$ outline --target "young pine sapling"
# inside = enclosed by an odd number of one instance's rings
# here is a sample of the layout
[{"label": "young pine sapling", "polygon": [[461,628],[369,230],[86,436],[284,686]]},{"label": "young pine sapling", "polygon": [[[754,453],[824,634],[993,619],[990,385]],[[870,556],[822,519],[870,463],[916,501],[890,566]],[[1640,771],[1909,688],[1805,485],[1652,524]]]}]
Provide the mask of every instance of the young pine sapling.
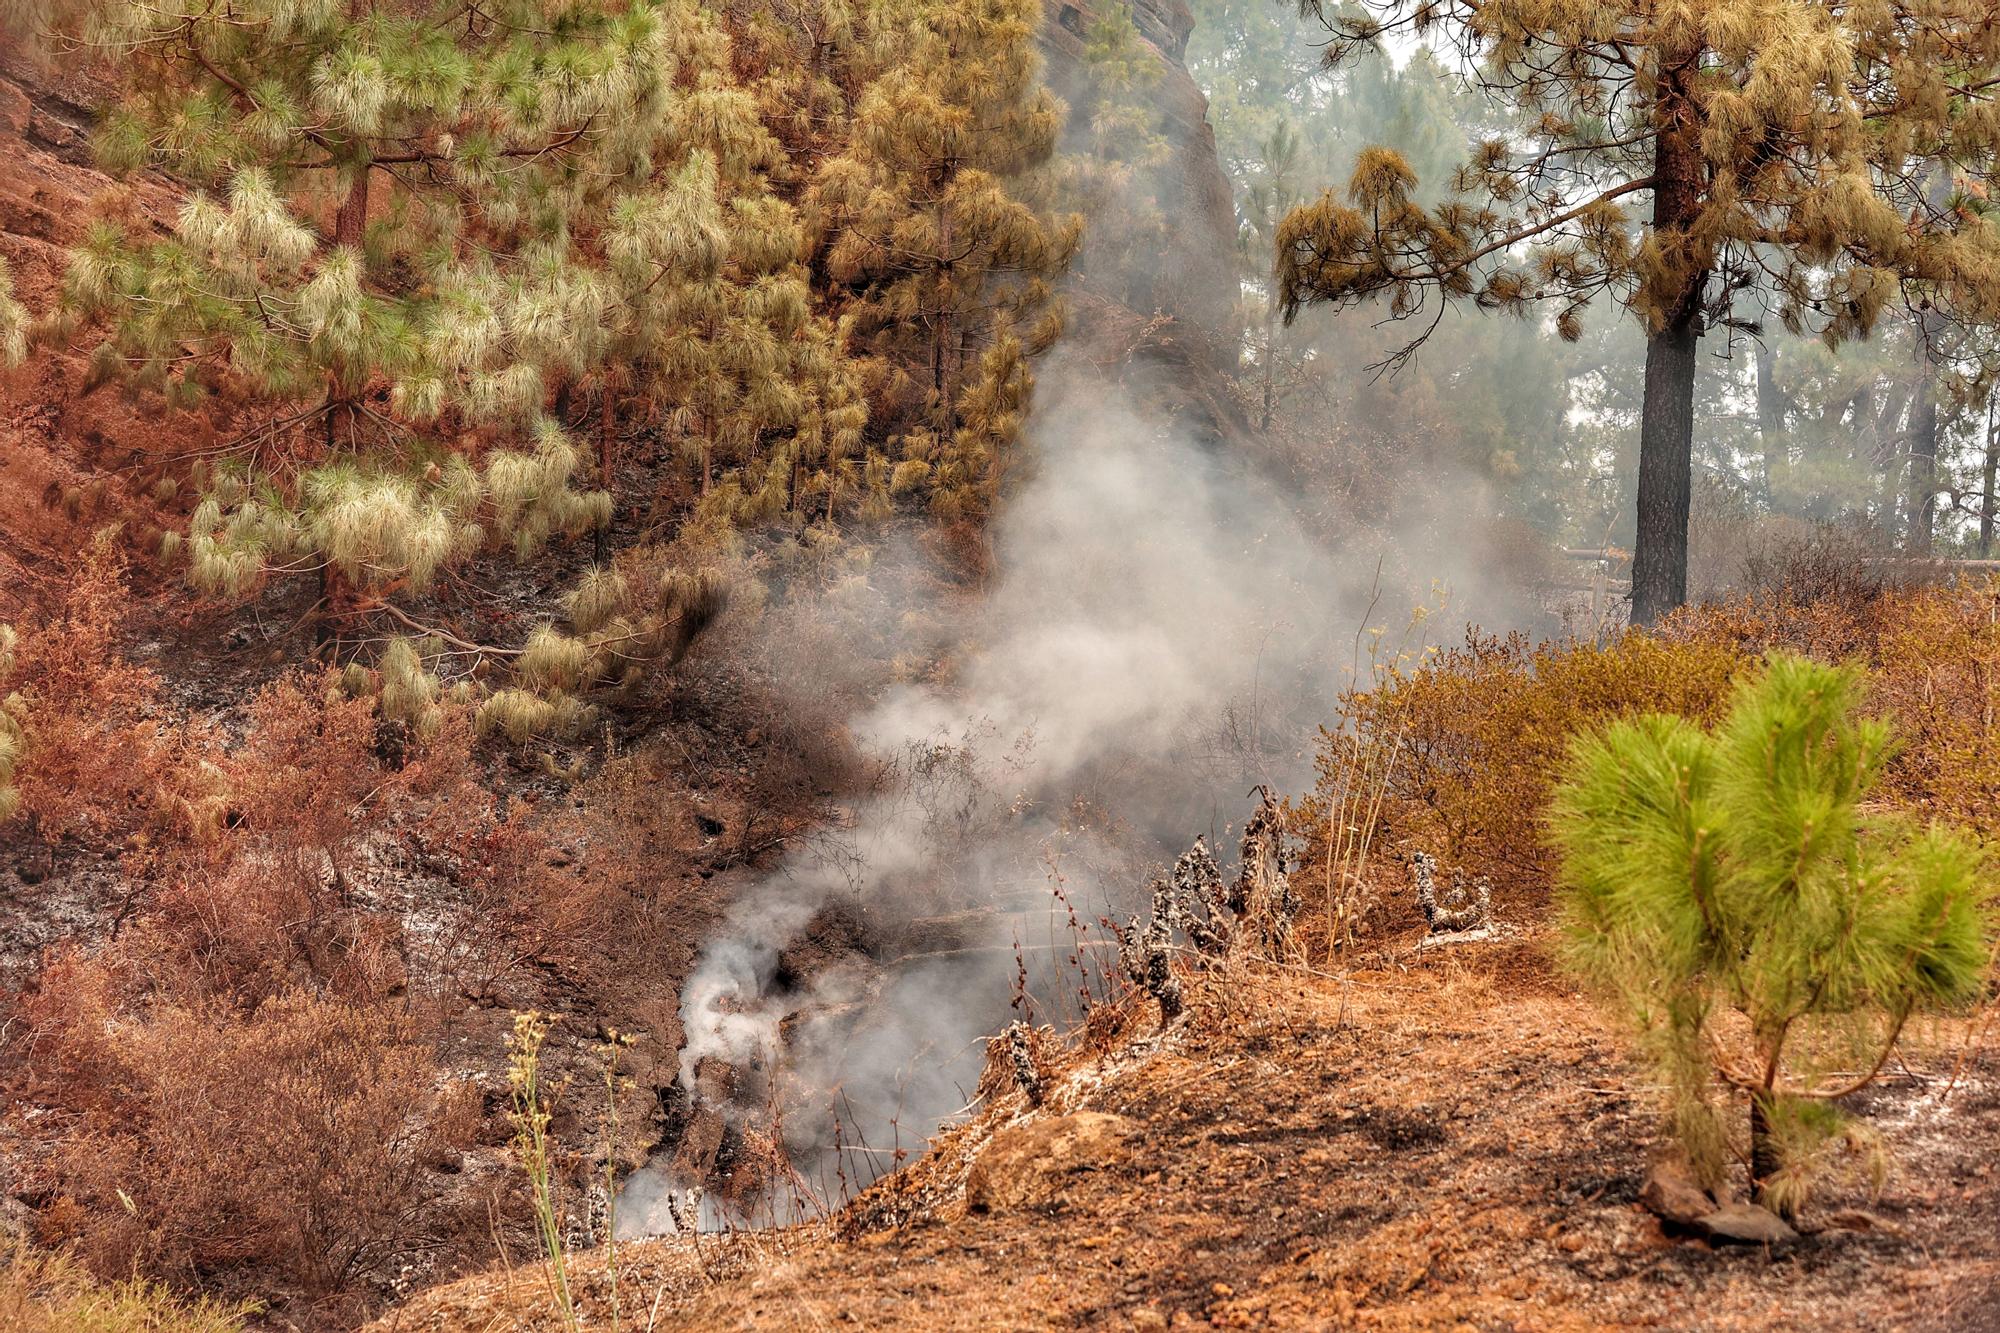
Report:
[{"label": "young pine sapling", "polygon": [[1839,1111],[1839,1101],[1875,1080],[1912,1014],[1961,1007],[1981,993],[1995,916],[1979,849],[1968,836],[1865,805],[1892,749],[1887,725],[1856,713],[1863,686],[1860,670],[1775,654],[1756,677],[1738,687],[1727,716],[1712,733],[1667,715],[1620,722],[1577,742],[1551,811],[1552,838],[1560,851],[1565,963],[1631,1025],[1669,1088],[1671,1127],[1705,1186],[1722,1184],[1732,1141],[1725,1118],[1739,1096],[1748,1096],[1749,1168],[1758,1203],[1795,1217],[1830,1149],[1871,1141]]}]

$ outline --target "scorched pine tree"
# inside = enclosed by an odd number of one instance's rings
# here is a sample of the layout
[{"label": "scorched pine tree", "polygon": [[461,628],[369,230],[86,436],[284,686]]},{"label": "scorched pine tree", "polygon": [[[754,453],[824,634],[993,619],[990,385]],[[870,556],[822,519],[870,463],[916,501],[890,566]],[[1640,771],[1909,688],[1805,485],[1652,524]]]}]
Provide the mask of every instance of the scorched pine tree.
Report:
[{"label": "scorched pine tree", "polygon": [[1051,215],[1027,202],[1016,182],[1054,161],[1063,105],[1042,86],[1035,34],[1041,15],[1039,0],[918,0],[869,10],[870,40],[852,52],[867,87],[854,106],[855,127],[846,149],[820,166],[810,200],[822,236],[825,271],[854,298],[845,313],[857,333],[894,367],[913,366],[919,419],[899,432],[902,456],[891,478],[831,476],[831,484],[929,491],[934,507],[948,516],[977,512],[991,493],[1004,446],[1017,431],[1029,384],[1028,357],[1053,343],[1061,324],[1048,283],[1066,267],[1080,240],[1081,220]]},{"label": "scorched pine tree", "polygon": [[86,43],[125,62],[127,90],[98,131],[99,156],[111,169],[163,168],[193,187],[169,238],[106,221],[94,227],[67,270],[63,333],[100,318],[110,333],[95,349],[95,369],[185,406],[217,393],[271,404],[253,428],[226,447],[186,539],[193,581],[207,589],[241,594],[273,570],[320,569],[334,591],[420,586],[491,538],[530,552],[550,533],[603,525],[609,498],[573,490],[579,451],[544,409],[547,372],[567,368],[601,319],[602,294],[553,265],[590,172],[630,159],[670,103],[680,52],[671,16],[649,3],[623,7],[516,0],[482,7],[317,0],[253,0],[228,6],[100,0],[57,12]]},{"label": "scorched pine tree", "polygon": [[[1329,194],[1291,214],[1277,238],[1282,298],[1288,313],[1311,301],[1343,305],[1386,294],[1394,316],[1432,318],[1447,300],[1518,312],[1546,302],[1561,336],[1576,338],[1584,306],[1607,292],[1633,308],[1647,329],[1632,616],[1646,624],[1685,600],[1696,347],[1707,328],[1752,323],[1736,307],[1758,296],[1789,329],[1810,328],[1832,342],[1867,335],[1892,301],[1983,323],[2000,317],[2000,233],[1987,215],[1985,184],[2000,146],[2000,4],[1993,0],[1873,0],[1865,4],[1755,0],[1365,0],[1345,8],[1304,0],[1332,32],[1326,58],[1338,62],[1385,39],[1448,44],[1487,91],[1521,111],[1520,129],[1484,143],[1435,207],[1414,200],[1415,176],[1392,146],[1362,152],[1343,200]],[[1644,220],[1627,211],[1641,197],[1651,204]]]},{"label": "scorched pine tree", "polygon": [[1749,1173],[1762,1203],[1795,1214],[1829,1145],[1851,1134],[1837,1103],[1874,1080],[1913,1014],[1963,1005],[1981,993],[1995,914],[1978,847],[1964,834],[1864,808],[1892,747],[1886,724],[1859,717],[1860,671],[1778,654],[1737,691],[1727,715],[1712,733],[1669,715],[1622,722],[1579,742],[1551,807],[1550,827],[1560,851],[1566,962],[1629,1022],[1668,1086],[1670,1123],[1706,1185],[1722,1181],[1733,1138],[1724,1115],[1737,1095],[1748,1099]]}]

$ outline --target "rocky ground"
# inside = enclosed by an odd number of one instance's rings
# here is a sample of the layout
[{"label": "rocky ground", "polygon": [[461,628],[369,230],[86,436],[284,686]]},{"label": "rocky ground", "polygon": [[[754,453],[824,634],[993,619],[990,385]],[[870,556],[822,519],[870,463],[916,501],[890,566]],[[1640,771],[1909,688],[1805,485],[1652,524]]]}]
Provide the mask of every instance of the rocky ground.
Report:
[{"label": "rocky ground", "polygon": [[[1040,1109],[1008,1091],[946,1137],[894,1187],[878,1186],[828,1226],[657,1241],[618,1252],[620,1318],[626,1327],[1164,1328],[1185,1326],[1390,1329],[1789,1328],[1963,1330],[2000,1327],[2000,1181],[1989,1152],[2000,1130],[2000,1062],[1970,1024],[1942,1024],[1908,1041],[1890,1076],[1856,1104],[1888,1138],[1897,1166],[1878,1198],[1857,1181],[1827,1189],[1802,1221],[1807,1235],[1784,1246],[1722,1246],[1670,1231],[1638,1201],[1657,1133],[1645,1077],[1591,1007],[1548,971],[1535,937],[1505,936],[1419,953],[1407,946],[1346,977],[1266,967],[1196,981],[1191,1017],[1159,1034],[1149,1008],[1098,1019],[1091,1041],[1065,1058]],[[520,1255],[511,1270],[427,1292],[374,1326],[379,1333],[557,1327],[540,1265]],[[608,1327],[613,1319],[605,1260],[579,1258],[585,1326]]]}]

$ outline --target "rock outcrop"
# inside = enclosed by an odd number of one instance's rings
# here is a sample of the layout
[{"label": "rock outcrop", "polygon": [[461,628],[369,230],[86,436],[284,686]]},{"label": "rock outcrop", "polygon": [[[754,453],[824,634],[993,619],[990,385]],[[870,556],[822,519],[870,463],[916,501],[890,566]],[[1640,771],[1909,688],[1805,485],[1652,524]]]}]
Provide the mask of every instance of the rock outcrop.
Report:
[{"label": "rock outcrop", "polygon": [[[1134,256],[1127,272],[1125,303],[1143,316],[1159,311],[1212,334],[1224,328],[1233,304],[1232,279],[1236,226],[1231,189],[1220,164],[1206,98],[1182,62],[1194,20],[1184,0],[1130,0],[1131,19],[1159,71],[1147,96],[1168,146],[1168,159],[1153,181],[1169,226],[1163,254]],[[1048,0],[1042,40],[1048,85],[1079,110],[1089,102],[1084,42],[1104,0]]]}]

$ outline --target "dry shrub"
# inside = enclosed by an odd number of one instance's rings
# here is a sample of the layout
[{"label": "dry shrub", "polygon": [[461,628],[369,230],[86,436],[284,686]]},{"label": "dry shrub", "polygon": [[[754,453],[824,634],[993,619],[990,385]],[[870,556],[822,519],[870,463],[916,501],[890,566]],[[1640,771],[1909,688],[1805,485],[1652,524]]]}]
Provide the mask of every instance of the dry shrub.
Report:
[{"label": "dry shrub", "polygon": [[40,1051],[56,1074],[82,1087],[82,1119],[60,1156],[64,1192],[75,1206],[51,1211],[44,1226],[72,1233],[49,1238],[70,1244],[100,1273],[145,1272],[189,1277],[253,1265],[284,1274],[314,1296],[337,1292],[404,1252],[419,1239],[413,1223],[425,1200],[420,1170],[463,1115],[452,1097],[438,1094],[431,1056],[408,1017],[386,1006],[363,1007],[296,991],[267,1001],[244,1018],[215,1006],[156,1006],[142,1017],[119,1019],[114,1012],[73,1012]]},{"label": "dry shrub", "polygon": [[2000,833],[2000,732],[2000,579],[1936,587],[1881,573],[1838,531],[1827,531],[1772,558],[1759,591],[1727,602],[1683,608],[1654,633],[1634,632],[1609,645],[1530,643],[1524,638],[1469,637],[1462,646],[1431,655],[1419,669],[1394,674],[1378,689],[1345,696],[1341,724],[1322,738],[1317,789],[1294,812],[1293,825],[1309,838],[1300,888],[1323,893],[1328,871],[1328,826],[1344,776],[1356,769],[1386,778],[1372,842],[1370,879],[1404,893],[1403,871],[1392,853],[1420,847],[1454,868],[1491,875],[1501,891],[1539,890],[1552,866],[1542,824],[1553,777],[1573,736],[1617,717],[1656,711],[1711,722],[1735,677],[1780,648],[1835,662],[1859,659],[1870,669],[1865,708],[1892,721],[1900,743],[1880,793],[1897,804]]},{"label": "dry shrub", "polygon": [[0,696],[20,722],[25,745],[13,782],[30,825],[50,846],[66,838],[120,836],[138,826],[162,767],[160,728],[147,718],[158,684],[153,675],[122,660],[115,638],[132,613],[122,556],[105,536],[93,541],[47,620],[22,624],[10,671],[0,679]]},{"label": "dry shrub", "polygon": [[1814,604],[1831,605],[1861,615],[1890,588],[1921,582],[1924,566],[1893,562],[1893,551],[1880,530],[1867,524],[1771,520],[1760,529],[1742,556],[1738,595],[1765,602],[1801,607]]},{"label": "dry shrub", "polygon": [[37,1110],[29,1126],[45,1235],[72,1245],[100,1272],[242,1283],[352,1298],[356,1282],[409,1248],[430,1201],[418,1174],[423,1161],[475,1110],[438,1096],[432,1057],[438,1008],[412,1002],[400,871],[404,833],[428,811],[448,807],[472,831],[485,804],[471,800],[470,730],[461,710],[396,769],[381,764],[375,701],[348,699],[322,676],[284,678],[251,701],[242,740],[188,727],[154,738],[170,756],[124,862],[133,888],[120,927],[101,945],[57,951],[16,1002],[7,1034],[11,1099]]},{"label": "dry shrub", "polygon": [[1893,718],[1902,744],[1891,764],[1884,792],[1902,804],[1992,831],[2000,808],[2000,735],[1996,735],[1995,708],[2000,692],[2000,583],[1990,579],[1977,585],[1898,594],[1885,601],[1867,706]]},{"label": "dry shrub", "polygon": [[[439,929],[418,943],[411,962],[437,990],[486,1000],[495,997],[508,975],[525,970],[551,975],[587,995],[597,995],[639,961],[627,947],[634,932],[633,903],[593,865],[581,865],[569,846],[584,840],[575,831],[584,821],[564,811],[552,815],[518,805],[506,819],[482,819],[476,827],[433,828],[433,847],[455,846],[460,896]],[[651,867],[656,880],[661,868],[657,862]]]},{"label": "dry shrub", "polygon": [[1879,585],[1872,594],[1803,601],[1788,595],[1750,596],[1716,606],[1688,608],[1675,616],[1664,632],[1688,643],[1707,642],[1753,658],[1778,648],[1798,650],[1827,661],[1860,660],[1871,669],[1864,708],[1892,720],[1900,743],[1881,792],[1899,804],[1993,830],[1995,802],[2000,795],[2000,740],[1995,731],[1995,691],[2000,688],[2000,581],[1989,579],[1944,586]]},{"label": "dry shrub", "polygon": [[363,1001],[395,992],[407,984],[400,951],[400,922],[358,891],[370,854],[398,819],[440,795],[461,801],[469,784],[469,729],[461,712],[452,714],[438,736],[399,768],[386,771],[377,759],[379,730],[374,699],[348,699],[325,679],[286,678],[265,689],[249,706],[249,729],[241,745],[226,750],[209,738],[190,743],[163,794],[153,836],[128,861],[128,868],[156,883],[147,908],[119,945],[122,953],[175,994],[219,997],[248,1006],[297,985],[310,985]]},{"label": "dry shrub", "polygon": [[1328,869],[1328,818],[1336,811],[1344,771],[1356,763],[1382,783],[1374,857],[1377,878],[1388,873],[1389,850],[1417,848],[1492,877],[1501,890],[1541,887],[1551,863],[1539,821],[1572,735],[1615,717],[1662,711],[1706,720],[1746,660],[1729,647],[1700,640],[1673,640],[1636,633],[1609,644],[1531,644],[1524,636],[1492,637],[1472,632],[1461,646],[1434,652],[1415,670],[1394,672],[1380,688],[1343,697],[1341,726],[1322,734],[1316,791],[1297,809],[1293,826],[1308,838],[1303,869],[1295,879],[1306,893],[1324,888]]}]

